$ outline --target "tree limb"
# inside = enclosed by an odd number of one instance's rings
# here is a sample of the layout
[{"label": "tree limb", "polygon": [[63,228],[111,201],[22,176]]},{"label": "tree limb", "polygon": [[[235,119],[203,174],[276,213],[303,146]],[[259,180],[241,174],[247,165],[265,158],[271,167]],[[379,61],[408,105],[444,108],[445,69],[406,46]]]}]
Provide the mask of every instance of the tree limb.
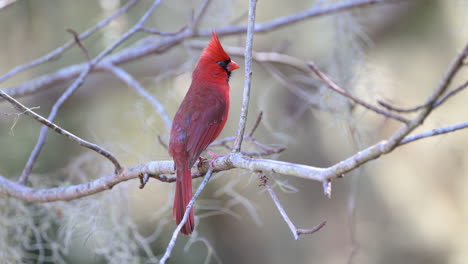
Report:
[{"label": "tree limb", "polygon": [[[57,48],[51,52],[44,56],[34,60],[26,64],[21,65],[14,68],[2,76],[0,78],[0,83],[4,82],[11,77],[25,70],[35,67],[44,63],[55,59],[63,53],[74,45],[77,44],[76,40],[70,40],[65,44]],[[140,0],[130,0],[113,14],[107,18],[103,20],[91,28],[87,30],[78,36],[78,38],[80,41],[85,39],[91,35],[98,30],[102,28],[108,24],[117,17],[126,12]],[[14,90],[8,90],[8,94],[12,96],[16,95]],[[21,94],[21,91],[15,91]]]},{"label": "tree limb", "polygon": [[113,154],[103,148],[96,145],[78,137],[48,120],[36,113],[19,102],[4,92],[5,91],[0,90],[0,96],[12,104],[16,109],[29,116],[41,123],[45,126],[53,130],[59,134],[63,135],[72,141],[82,146],[92,150],[103,156],[108,159],[114,164],[116,173],[120,171],[123,168]]},{"label": "tree limb", "polygon": [[250,0],[249,4],[248,23],[247,32],[245,52],[245,63],[244,82],[243,93],[240,117],[238,126],[236,139],[234,143],[233,152],[240,152],[245,130],[248,113],[249,104],[252,73],[252,56],[253,40],[255,24],[256,8],[257,0]]},{"label": "tree limb", "polygon": [[[41,203],[45,202],[62,201],[77,199],[98,193],[109,189],[118,184],[129,180],[138,178],[143,174],[148,174],[153,178],[161,181],[170,183],[175,181],[175,177],[167,177],[163,174],[175,174],[173,161],[153,161],[148,163],[126,168],[116,175],[112,174],[107,175],[86,183],[64,187],[51,188],[47,189],[36,189],[19,184],[0,176],[0,193],[14,197],[24,201]],[[254,172],[259,171],[266,171],[323,182],[342,176],[343,173],[348,172],[382,155],[384,147],[385,140],[357,153],[347,159],[327,168],[322,168],[305,165],[267,159],[256,159],[244,156],[238,153],[233,153],[218,159],[213,162],[213,172],[224,171],[238,168]],[[422,138],[440,135],[462,129],[468,128],[468,123],[461,124],[432,130],[412,136],[405,137],[398,145],[404,145]],[[209,165],[209,160],[198,166],[192,167],[192,178],[202,177],[207,172]]]},{"label": "tree limb", "polygon": [[324,221],[318,225],[310,229],[297,229],[293,222],[290,219],[280,202],[276,194],[271,186],[268,182],[268,179],[266,175],[262,173],[259,173],[260,178],[261,182],[261,186],[264,186],[267,190],[276,206],[281,215],[293,234],[294,239],[297,240],[299,239],[299,235],[304,234],[312,234],[318,231],[325,226],[326,222],[327,221]]}]

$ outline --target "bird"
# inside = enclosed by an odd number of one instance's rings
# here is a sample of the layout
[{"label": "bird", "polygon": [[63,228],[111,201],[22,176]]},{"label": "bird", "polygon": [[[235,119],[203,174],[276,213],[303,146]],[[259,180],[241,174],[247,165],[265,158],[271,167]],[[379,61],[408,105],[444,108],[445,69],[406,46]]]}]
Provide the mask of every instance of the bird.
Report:
[{"label": "bird", "polygon": [[[228,117],[230,101],[229,96],[230,89],[229,82],[232,71],[241,68],[224,50],[215,31],[213,31],[211,39],[203,51],[192,74],[192,82],[174,117],[171,130],[168,150],[173,159],[176,173],[176,184],[173,208],[173,216],[178,226],[184,215],[186,207],[192,198],[192,183],[191,168],[204,150],[219,136],[225,125]],[[190,235],[193,231],[195,224],[193,207],[191,209],[188,219],[181,229],[181,234]]]}]

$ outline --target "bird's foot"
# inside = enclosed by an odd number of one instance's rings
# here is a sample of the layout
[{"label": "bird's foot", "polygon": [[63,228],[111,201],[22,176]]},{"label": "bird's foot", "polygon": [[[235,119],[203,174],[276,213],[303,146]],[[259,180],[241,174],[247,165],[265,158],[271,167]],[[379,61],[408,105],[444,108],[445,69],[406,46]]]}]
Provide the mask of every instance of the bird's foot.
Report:
[{"label": "bird's foot", "polygon": [[224,156],[220,156],[209,150],[205,151],[213,158],[211,159],[216,159]]},{"label": "bird's foot", "polygon": [[216,159],[223,157],[224,156],[220,156],[209,150],[205,151],[213,158],[209,161],[209,165],[211,168],[215,168],[214,167],[213,165]]},{"label": "bird's foot", "polygon": [[207,159],[202,157],[198,157],[199,161],[197,165],[198,169],[201,169],[203,163],[209,159]]}]

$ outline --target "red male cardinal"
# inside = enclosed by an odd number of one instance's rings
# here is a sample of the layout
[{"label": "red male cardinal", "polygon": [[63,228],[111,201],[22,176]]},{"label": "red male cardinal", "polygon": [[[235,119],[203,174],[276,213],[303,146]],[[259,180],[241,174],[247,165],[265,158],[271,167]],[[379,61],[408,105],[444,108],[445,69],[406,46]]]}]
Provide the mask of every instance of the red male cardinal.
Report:
[{"label": "red male cardinal", "polygon": [[[169,151],[174,161],[176,172],[176,189],[173,210],[173,215],[178,225],[181,221],[187,206],[192,198],[192,185],[191,168],[204,150],[215,140],[222,130],[227,120],[229,109],[229,92],[230,88],[228,82],[232,71],[239,68],[238,64],[231,60],[224,50],[219,41],[217,34],[213,31],[211,40],[203,52],[193,72],[191,85],[174,118],[170,136]],[[188,219],[180,231],[184,234],[190,235],[195,227],[194,212],[192,208]]]}]

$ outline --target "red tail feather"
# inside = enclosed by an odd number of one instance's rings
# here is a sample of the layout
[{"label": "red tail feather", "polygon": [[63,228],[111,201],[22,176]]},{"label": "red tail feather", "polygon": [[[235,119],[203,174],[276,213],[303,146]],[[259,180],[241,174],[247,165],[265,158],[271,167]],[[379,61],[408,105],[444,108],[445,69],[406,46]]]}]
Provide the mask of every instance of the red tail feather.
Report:
[{"label": "red tail feather", "polygon": [[[191,173],[187,165],[189,164],[185,164],[185,166],[178,167],[176,173],[177,173],[176,188],[174,201],[173,212],[173,216],[177,224],[181,222],[185,212],[186,207],[192,198],[192,184]],[[188,219],[180,231],[184,234],[189,235],[192,233],[195,224],[194,219],[194,211],[192,206]]]}]

